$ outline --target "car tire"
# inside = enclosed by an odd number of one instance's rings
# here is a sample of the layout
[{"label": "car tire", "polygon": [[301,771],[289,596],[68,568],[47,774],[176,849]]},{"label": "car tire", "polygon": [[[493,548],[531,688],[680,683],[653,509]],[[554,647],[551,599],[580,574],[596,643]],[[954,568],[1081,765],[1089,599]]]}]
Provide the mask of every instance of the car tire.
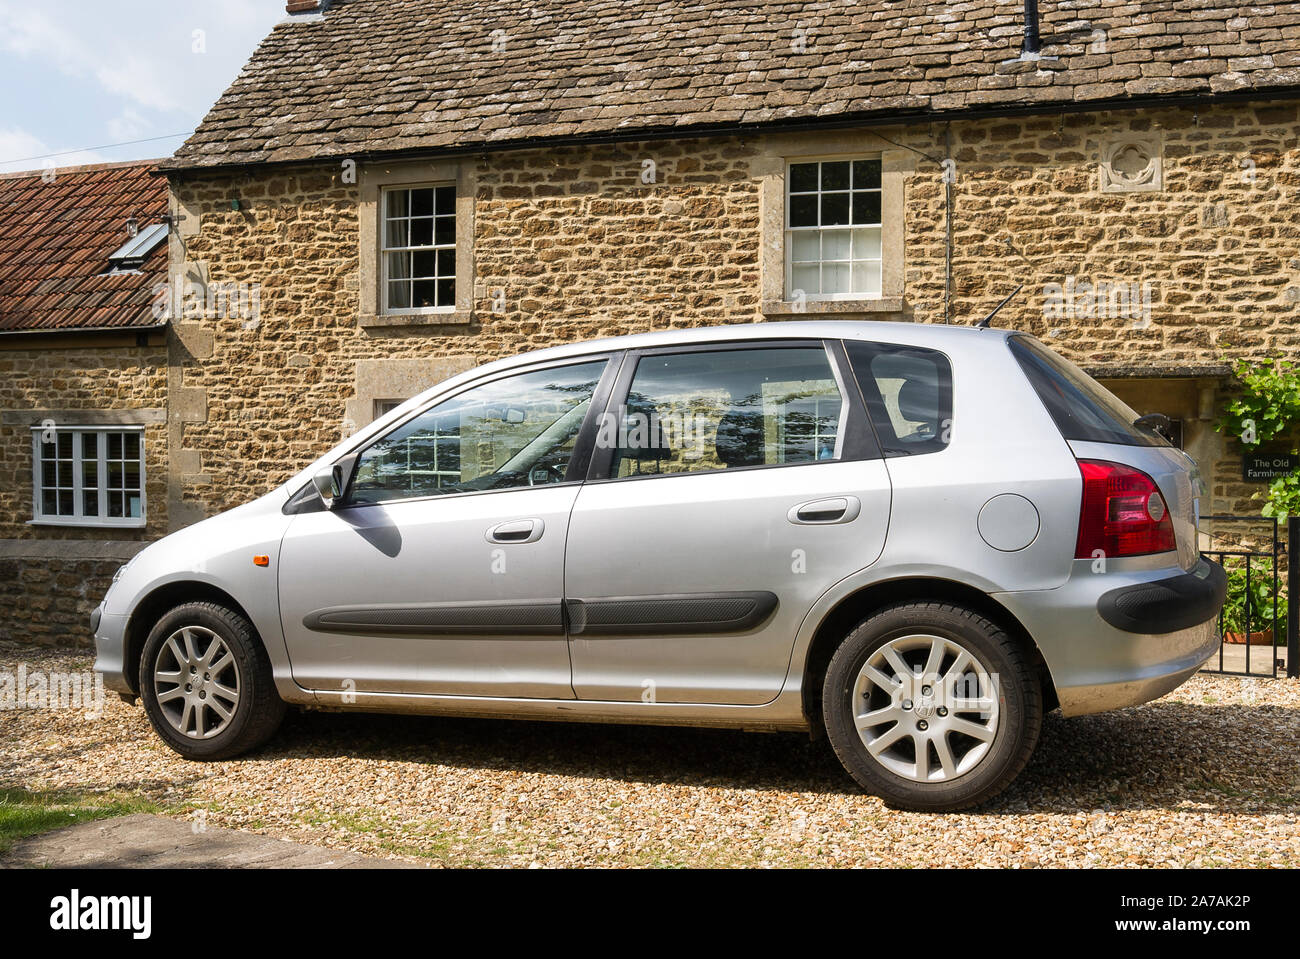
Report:
[{"label": "car tire", "polygon": [[173,750],[188,759],[206,761],[227,759],[257,748],[275,735],[287,708],[276,692],[270,661],[251,623],[242,615],[215,603],[196,602],[174,607],[160,619],[146,639],[139,668],[139,691],[148,717],[155,731]]},{"label": "car tire", "polygon": [[1026,765],[1037,743],[1042,724],[1043,700],[1041,685],[1024,649],[999,625],[973,610],[940,602],[907,602],[882,609],[859,624],[845,639],[830,660],[823,686],[822,710],[828,738],[845,769],[864,789],[883,798],[889,806],[912,811],[958,811],[987,801],[1003,791]]}]

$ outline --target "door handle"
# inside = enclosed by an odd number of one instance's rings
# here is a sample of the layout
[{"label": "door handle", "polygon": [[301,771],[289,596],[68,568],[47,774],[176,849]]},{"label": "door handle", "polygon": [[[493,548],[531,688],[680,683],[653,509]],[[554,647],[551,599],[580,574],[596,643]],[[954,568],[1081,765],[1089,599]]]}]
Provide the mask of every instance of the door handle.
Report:
[{"label": "door handle", "polygon": [[861,510],[861,501],[855,496],[841,496],[806,502],[792,507],[788,514],[789,521],[799,525],[825,525],[847,523],[857,518]]},{"label": "door handle", "polygon": [[534,542],[540,538],[544,531],[544,522],[540,519],[524,519],[497,524],[486,531],[485,537],[488,542],[502,544],[518,544]]}]

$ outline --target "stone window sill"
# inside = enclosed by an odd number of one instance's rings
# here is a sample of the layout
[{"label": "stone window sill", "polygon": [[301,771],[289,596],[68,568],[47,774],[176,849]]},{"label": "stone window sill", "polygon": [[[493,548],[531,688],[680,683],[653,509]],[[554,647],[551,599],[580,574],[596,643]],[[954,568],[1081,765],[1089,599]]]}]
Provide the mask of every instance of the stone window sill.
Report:
[{"label": "stone window sill", "polygon": [[899,313],[903,311],[904,301],[900,295],[858,300],[807,300],[803,302],[785,301],[763,301],[761,305],[762,314],[771,317],[794,318],[808,317],[812,318],[845,314],[852,315],[883,313]]},{"label": "stone window sill", "polygon": [[128,530],[145,528],[147,524],[146,518],[112,521],[97,521],[92,518],[68,519],[43,518],[28,520],[26,525],[34,527],[62,527],[108,529],[121,529]]},{"label": "stone window sill", "polygon": [[363,328],[372,328],[395,327],[399,328],[414,327],[432,327],[462,325],[470,324],[473,320],[473,311],[454,310],[446,312],[406,314],[363,314],[359,316],[359,325]]}]

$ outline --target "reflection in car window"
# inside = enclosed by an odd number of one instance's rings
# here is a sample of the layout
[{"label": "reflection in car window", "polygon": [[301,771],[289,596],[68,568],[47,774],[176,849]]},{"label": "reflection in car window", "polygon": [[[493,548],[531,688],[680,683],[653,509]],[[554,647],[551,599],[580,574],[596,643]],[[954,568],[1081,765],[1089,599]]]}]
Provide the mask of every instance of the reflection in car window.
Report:
[{"label": "reflection in car window", "polygon": [[894,456],[936,452],[945,448],[950,439],[952,423],[952,384],[950,363],[942,353],[930,349],[847,340],[845,345],[884,454]]},{"label": "reflection in car window", "polygon": [[582,423],[605,364],[604,360],[504,378],[467,390],[409,420],[369,446],[360,455],[348,496],[349,504],[374,503],[452,493],[502,489],[562,482]]},{"label": "reflection in car window", "polygon": [[624,407],[603,427],[617,450],[612,475],[616,477],[693,472],[802,463],[837,458],[842,398],[824,348],[819,346],[747,349],[644,356],[640,360]]}]

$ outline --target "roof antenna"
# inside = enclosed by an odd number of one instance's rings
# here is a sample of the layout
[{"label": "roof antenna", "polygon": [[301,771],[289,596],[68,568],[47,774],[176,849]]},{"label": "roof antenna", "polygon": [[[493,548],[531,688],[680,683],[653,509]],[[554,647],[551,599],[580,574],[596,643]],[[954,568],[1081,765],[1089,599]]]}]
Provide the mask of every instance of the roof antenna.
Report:
[{"label": "roof antenna", "polygon": [[[1022,283],[997,305],[989,315],[975,325],[978,329],[989,328],[994,317],[1003,307],[1023,289],[1024,284]],[[1020,258],[1031,270],[1035,269],[1034,265],[1012,242],[1009,236],[1003,236],[1002,241],[1008,250]]]},{"label": "roof antenna", "polygon": [[986,317],[976,324],[977,328],[984,329],[989,328],[994,317],[1006,304],[1020,292],[1024,284],[1020,284],[991,311]]}]

